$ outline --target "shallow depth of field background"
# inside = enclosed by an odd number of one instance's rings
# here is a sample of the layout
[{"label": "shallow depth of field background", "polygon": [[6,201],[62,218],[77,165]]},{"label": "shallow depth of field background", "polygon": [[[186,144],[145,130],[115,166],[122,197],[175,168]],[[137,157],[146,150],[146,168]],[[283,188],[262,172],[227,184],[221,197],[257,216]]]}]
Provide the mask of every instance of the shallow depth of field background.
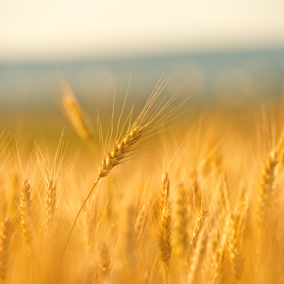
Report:
[{"label": "shallow depth of field background", "polygon": [[[228,175],[232,202],[239,199],[241,190],[248,189],[250,201],[255,200],[254,191],[260,176],[263,163],[279,136],[284,122],[284,1],[250,1],[242,0],[229,2],[224,0],[191,2],[187,1],[100,1],[37,1],[29,0],[24,3],[18,1],[0,2],[0,134],[4,128],[10,139],[7,152],[1,158],[9,157],[6,168],[0,172],[1,187],[0,193],[6,194],[9,174],[19,170],[18,158],[16,152],[18,148],[25,169],[30,158],[36,164],[35,144],[39,146],[44,157],[52,159],[62,133],[64,142],[68,144],[64,158],[62,175],[68,176],[70,165],[73,170],[71,177],[62,182],[59,216],[61,226],[56,232],[59,244],[54,255],[58,258],[75,214],[95,179],[100,161],[91,155],[88,147],[79,137],[68,119],[62,105],[61,78],[67,81],[92,124],[95,141],[98,145],[97,116],[99,110],[105,136],[111,119],[113,99],[115,90],[115,121],[119,116],[131,76],[124,120],[134,104],[134,118],[138,115],[161,76],[172,77],[161,95],[169,97],[185,82],[182,93],[172,107],[191,96],[179,113],[190,110],[162,128],[177,125],[151,138],[155,145],[138,154],[139,159],[124,164],[101,183],[100,188],[106,189],[99,197],[99,207],[107,221],[102,230],[95,233],[100,241],[106,236],[114,266],[112,283],[133,283],[130,276],[123,273],[123,262],[117,237],[121,208],[132,205],[136,216],[144,201],[140,198],[146,189],[159,188],[162,173],[176,153],[180,161],[172,174],[174,185],[184,182],[196,172],[206,178],[200,182],[204,191],[211,189],[205,199],[215,211],[219,204],[212,205],[216,189],[223,186],[223,169]],[[81,276],[86,274],[88,260],[83,256],[82,220],[78,221],[70,247],[70,255],[66,258],[65,283],[80,283]],[[157,283],[163,283],[163,271],[160,264],[154,221],[150,221],[147,239],[142,241],[145,252],[141,252],[139,279],[144,279],[144,264],[156,275]],[[15,250],[11,256],[11,273],[8,277],[8,283],[13,283],[13,279],[25,279],[22,283],[30,283],[30,270],[24,245],[18,232],[16,243],[21,249],[18,262],[13,261],[16,257]],[[32,171],[32,166],[26,171],[37,186],[35,212],[37,229],[40,233],[44,187],[39,169]],[[241,283],[251,283],[256,274],[252,274],[254,239],[250,223],[246,232],[245,249],[248,263]],[[40,271],[41,241],[35,240],[35,279],[50,273]],[[188,273],[181,274],[174,255],[170,279],[186,279]],[[270,272],[263,270],[264,279],[280,279],[280,268],[275,264]],[[274,261],[274,256],[281,257],[276,245],[270,251],[266,261]],[[235,281],[227,261],[223,278]],[[187,134],[187,140],[184,156],[180,147]],[[110,202],[111,211],[105,214],[105,202]],[[192,234],[197,210],[189,225]],[[283,175],[280,171],[278,178],[279,184],[283,183]],[[0,201],[3,213],[8,203]],[[284,200],[283,193],[277,201],[280,205]],[[208,223],[215,218],[209,212]],[[50,257],[48,264],[57,263]],[[148,192],[145,199],[150,199]]]},{"label": "shallow depth of field background", "polygon": [[135,103],[135,109],[139,112],[161,75],[165,72],[166,76],[173,75],[164,93],[170,95],[187,79],[181,99],[194,95],[187,106],[195,108],[188,113],[189,125],[203,110],[208,109],[219,114],[224,113],[244,127],[251,125],[252,114],[264,104],[270,107],[278,106],[283,90],[284,66],[284,22],[282,13],[284,6],[283,1],[235,1],[228,3],[223,0],[192,3],[185,1],[174,3],[170,1],[147,1],[139,4],[127,1],[96,3],[89,1],[78,3],[74,1],[39,2],[30,0],[24,3],[17,1],[0,3],[0,129],[6,127],[17,139],[33,144],[33,138],[55,139],[65,126],[66,139],[71,139],[72,131],[60,108],[60,75],[67,79],[81,104],[96,125],[96,114],[98,108],[105,121],[110,117],[114,89],[116,88],[116,107],[120,108],[125,95],[130,75],[132,76],[128,101],[130,107]]}]

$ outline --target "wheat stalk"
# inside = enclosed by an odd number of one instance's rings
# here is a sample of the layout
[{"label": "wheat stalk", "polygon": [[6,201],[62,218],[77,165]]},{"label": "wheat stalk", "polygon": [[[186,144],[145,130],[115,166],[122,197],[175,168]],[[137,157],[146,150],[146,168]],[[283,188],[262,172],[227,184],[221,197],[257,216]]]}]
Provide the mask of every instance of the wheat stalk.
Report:
[{"label": "wheat stalk", "polygon": [[132,150],[134,145],[142,138],[143,134],[145,134],[146,126],[139,128],[139,130],[136,126],[133,130],[129,131],[119,144],[115,144],[111,153],[108,151],[108,157],[103,159],[101,166],[99,168],[98,174],[95,182],[93,186],[85,199],[76,216],[72,226],[68,237],[62,254],[62,258],[65,253],[69,240],[77,220],[82,210],[97,184],[102,177],[106,177],[114,167],[121,163],[122,159],[124,159],[128,153]]},{"label": "wheat stalk", "polygon": [[[167,121],[186,101],[181,103],[167,114],[161,117],[161,116],[171,103],[178,97],[180,88],[178,90],[163,106],[161,102],[157,102],[158,98],[168,81],[163,81],[159,86],[157,85],[149,99],[134,123],[130,126],[128,128],[125,135],[120,140],[117,132],[114,144],[112,148],[103,159],[98,171],[97,177],[93,186],[86,197],[75,218],[65,244],[61,258],[60,265],[67,248],[68,243],[78,218],[82,210],[97,184],[102,177],[106,177],[111,171],[125,160],[135,149],[134,147],[138,144],[145,135],[150,132],[150,125],[152,125],[151,131],[155,130]],[[118,126],[119,128],[120,119],[118,121]],[[124,106],[122,110],[123,113]]]},{"label": "wheat stalk", "polygon": [[282,255],[280,262],[280,266],[279,264],[280,268],[280,275],[279,284],[284,284],[284,263],[283,252]]}]

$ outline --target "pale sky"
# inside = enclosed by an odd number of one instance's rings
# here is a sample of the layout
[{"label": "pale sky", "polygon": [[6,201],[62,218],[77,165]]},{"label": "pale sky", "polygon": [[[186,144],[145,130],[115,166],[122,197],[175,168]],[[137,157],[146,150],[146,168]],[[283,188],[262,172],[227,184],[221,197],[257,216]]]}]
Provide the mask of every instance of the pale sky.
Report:
[{"label": "pale sky", "polygon": [[108,58],[136,56],[172,54],[180,52],[203,52],[258,49],[284,48],[284,0],[220,0],[198,1],[139,0],[96,1],[80,0],[51,0],[47,1],[35,0],[0,0],[0,62],[19,61],[60,61],[88,58]]}]

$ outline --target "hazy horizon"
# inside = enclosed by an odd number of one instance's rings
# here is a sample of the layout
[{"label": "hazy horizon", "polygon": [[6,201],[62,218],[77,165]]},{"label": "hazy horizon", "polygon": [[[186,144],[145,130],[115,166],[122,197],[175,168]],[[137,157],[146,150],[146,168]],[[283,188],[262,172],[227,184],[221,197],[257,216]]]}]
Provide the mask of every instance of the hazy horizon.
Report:
[{"label": "hazy horizon", "polygon": [[256,2],[243,0],[229,2],[224,0],[191,2],[187,1],[144,1],[140,3],[127,0],[98,2],[86,0],[79,2],[71,0],[67,4],[64,0],[52,1],[42,1],[28,0],[24,2],[16,0],[1,2],[0,7],[0,62],[39,62],[81,60],[88,58],[105,59],[145,57],[183,53],[234,52],[250,50],[271,50],[284,48],[284,2],[279,0],[270,1],[266,0]]}]

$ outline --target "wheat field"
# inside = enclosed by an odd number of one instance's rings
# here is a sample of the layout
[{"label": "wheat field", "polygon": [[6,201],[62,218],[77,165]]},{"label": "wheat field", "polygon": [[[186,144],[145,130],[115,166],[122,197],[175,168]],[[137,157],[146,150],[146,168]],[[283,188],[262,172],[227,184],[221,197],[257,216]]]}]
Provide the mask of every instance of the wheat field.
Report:
[{"label": "wheat field", "polygon": [[[284,240],[283,236],[284,198],[283,190],[284,184],[284,117],[282,108],[264,106],[250,116],[249,122],[236,127],[217,111],[203,112],[189,127],[187,116],[190,111],[190,100],[177,101],[181,88],[170,98],[163,97],[163,90],[168,80],[161,79],[138,116],[132,111],[117,117],[109,114],[110,125],[105,127],[98,114],[97,119],[98,130],[94,130],[88,117],[66,82],[62,85],[62,110],[87,150],[82,156],[77,150],[69,146],[72,142],[65,141],[64,132],[59,136],[57,148],[35,140],[32,149],[18,143],[7,130],[2,130],[0,143],[0,283],[8,283],[185,283],[189,284],[198,283],[253,283],[257,284],[284,283]],[[181,111],[186,105],[187,111]],[[33,135],[32,128],[28,135]],[[95,139],[97,132],[100,139]],[[241,113],[235,119],[241,118]]]}]

